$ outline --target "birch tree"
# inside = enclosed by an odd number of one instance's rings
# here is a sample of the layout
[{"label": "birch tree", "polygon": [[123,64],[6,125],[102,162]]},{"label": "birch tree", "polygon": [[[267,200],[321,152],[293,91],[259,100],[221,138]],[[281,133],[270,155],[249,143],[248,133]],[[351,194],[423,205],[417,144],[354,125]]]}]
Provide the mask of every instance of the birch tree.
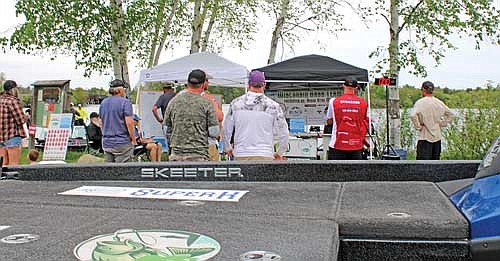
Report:
[{"label": "birch tree", "polygon": [[268,12],[273,18],[275,22],[270,47],[268,59],[268,64],[275,63],[278,45],[281,45],[283,50],[287,47],[293,50],[296,41],[309,32],[323,31],[331,34],[335,34],[340,31],[346,30],[343,23],[345,13],[337,10],[341,8],[346,8],[355,14],[359,12],[359,7],[356,7],[348,1],[340,0],[335,1],[327,0],[279,0],[275,1],[271,0],[262,1],[262,8]]},{"label": "birch tree", "polygon": [[85,76],[89,76],[93,71],[102,72],[112,69],[115,78],[124,79],[128,84],[127,41],[124,25],[124,8],[121,0],[112,0],[106,3],[99,0],[80,0],[68,1],[46,0],[18,0],[16,4],[16,13],[25,17],[27,21],[18,26],[8,41],[3,43],[23,54],[50,55],[53,59],[59,55],[74,56],[77,65],[85,68]]},{"label": "birch tree", "polygon": [[188,18],[187,7],[188,1],[182,0],[139,0],[131,3],[127,11],[128,22],[127,27],[129,32],[132,52],[132,58],[138,59],[141,65],[150,68],[158,65],[161,53],[172,46],[172,44],[182,42],[182,39],[189,35],[189,30],[184,29],[189,26],[187,16]]},{"label": "birch tree", "polygon": [[4,72],[0,72],[0,84],[2,87],[4,83],[7,79],[6,78],[6,74]]},{"label": "birch tree", "polygon": [[257,4],[257,0],[195,0],[192,6],[191,30],[190,53],[196,53],[202,51],[218,51],[227,45],[236,46],[242,49],[246,48],[248,42],[253,40],[252,35],[255,31],[256,20],[254,16],[256,11]]},{"label": "birch tree", "polygon": [[110,0],[111,17],[111,44],[112,62],[113,74],[115,79],[121,79],[127,83],[130,87],[130,81],[128,67],[128,55],[127,36],[125,30],[125,20],[123,8],[123,0]]},{"label": "birch tree", "polygon": [[[430,56],[434,59],[435,65],[439,65],[447,50],[456,48],[453,38],[458,36],[458,42],[462,38],[470,38],[475,40],[475,46],[478,50],[482,41],[490,41],[498,44],[500,37],[500,13],[491,0],[458,0],[454,1],[424,0],[401,1],[397,0],[377,0],[372,14],[382,17],[386,24],[389,32],[389,44],[385,47],[380,47],[369,56],[379,58],[376,72],[389,74],[397,77],[402,69],[414,74],[427,77],[426,67],[421,61],[421,56]],[[396,147],[400,148],[400,140],[399,92],[396,86],[390,86],[389,91],[389,113],[391,117],[390,143]]]}]

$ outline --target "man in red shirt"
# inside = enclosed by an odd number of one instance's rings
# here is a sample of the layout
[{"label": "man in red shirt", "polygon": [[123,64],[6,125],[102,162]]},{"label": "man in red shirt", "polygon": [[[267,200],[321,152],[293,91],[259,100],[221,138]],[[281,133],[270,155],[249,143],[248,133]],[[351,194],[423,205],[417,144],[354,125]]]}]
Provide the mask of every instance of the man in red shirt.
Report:
[{"label": "man in red shirt", "polygon": [[[214,107],[219,125],[219,128],[222,129],[222,122],[224,118],[224,115],[221,106],[217,101],[214,96],[210,95],[208,92],[209,83],[208,80],[212,78],[212,76],[207,74],[207,76],[203,87],[204,91],[201,93],[202,97],[203,97],[211,101]],[[210,161],[219,161],[218,145],[217,144],[220,137],[220,136],[217,138],[213,138],[209,137],[208,142],[209,140],[209,144],[208,149],[210,157]]]},{"label": "man in red shirt", "polygon": [[16,82],[8,79],[3,86],[4,90],[0,96],[0,157],[3,157],[3,165],[18,165],[21,155],[21,146],[22,138],[26,137],[23,125],[26,121],[26,117],[22,110],[23,108],[19,99],[19,93]]},{"label": "man in red shirt", "polygon": [[327,115],[327,121],[328,125],[332,125],[332,138],[329,145],[328,160],[362,160],[363,142],[366,136],[368,123],[367,118],[367,102],[362,98],[356,96],[356,91],[358,87],[357,81],[352,78],[347,78],[343,84],[344,94],[338,97],[330,99]]}]

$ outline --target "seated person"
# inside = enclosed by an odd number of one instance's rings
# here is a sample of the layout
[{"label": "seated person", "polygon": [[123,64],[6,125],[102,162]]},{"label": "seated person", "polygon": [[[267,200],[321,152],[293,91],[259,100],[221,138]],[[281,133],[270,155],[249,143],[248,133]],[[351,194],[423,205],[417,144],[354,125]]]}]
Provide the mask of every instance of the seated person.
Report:
[{"label": "seated person", "polygon": [[90,115],[90,122],[86,129],[89,141],[90,148],[91,154],[103,153],[102,144],[102,139],[101,122],[98,113],[94,112],[93,111]]},{"label": "seated person", "polygon": [[149,154],[151,161],[155,162],[159,162],[161,161],[162,151],[162,144],[158,142],[156,142],[151,138],[143,138],[142,136],[142,132],[140,128],[140,122],[138,122],[142,119],[137,115],[135,113],[133,117],[134,121],[135,129],[135,133],[137,144],[144,145]]}]

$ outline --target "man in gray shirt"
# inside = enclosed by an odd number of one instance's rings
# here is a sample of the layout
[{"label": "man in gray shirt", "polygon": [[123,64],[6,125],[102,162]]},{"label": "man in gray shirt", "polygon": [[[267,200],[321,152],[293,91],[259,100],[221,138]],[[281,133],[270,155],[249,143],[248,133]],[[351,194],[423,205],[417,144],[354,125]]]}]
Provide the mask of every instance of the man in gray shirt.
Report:
[{"label": "man in gray shirt", "polygon": [[[176,95],[175,91],[173,89],[173,84],[171,83],[166,83],[163,87],[163,92],[164,92],[157,100],[152,110],[154,116],[159,123],[162,123],[163,121],[164,114],[166,110],[166,108],[171,99]],[[161,111],[161,117],[158,113],[158,109],[162,110]]]}]

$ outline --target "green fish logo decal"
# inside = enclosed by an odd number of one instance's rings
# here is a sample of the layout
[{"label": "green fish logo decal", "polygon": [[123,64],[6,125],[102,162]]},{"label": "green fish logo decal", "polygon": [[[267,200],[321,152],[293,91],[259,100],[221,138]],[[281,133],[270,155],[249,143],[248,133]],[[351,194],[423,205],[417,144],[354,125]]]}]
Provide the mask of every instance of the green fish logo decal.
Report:
[{"label": "green fish logo decal", "polygon": [[168,230],[143,230],[123,229],[111,234],[107,234],[94,237],[87,240],[75,247],[74,254],[80,261],[197,261],[208,260],[215,256],[219,253],[221,248],[219,243],[210,237],[191,232]]}]

